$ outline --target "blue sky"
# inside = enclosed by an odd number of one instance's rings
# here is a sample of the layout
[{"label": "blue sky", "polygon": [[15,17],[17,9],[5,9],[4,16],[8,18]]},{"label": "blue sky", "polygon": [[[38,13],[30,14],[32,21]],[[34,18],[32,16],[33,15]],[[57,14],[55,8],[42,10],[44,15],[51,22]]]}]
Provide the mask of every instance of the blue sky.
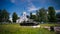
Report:
[{"label": "blue sky", "polygon": [[52,6],[56,9],[54,10],[59,10],[60,12],[60,0],[0,0],[0,9],[5,9],[10,13],[10,17],[14,11],[15,12],[18,14],[19,17],[23,12],[27,12],[28,15],[31,11],[32,12],[34,13],[36,9],[37,10],[43,7],[47,9],[49,6]]}]

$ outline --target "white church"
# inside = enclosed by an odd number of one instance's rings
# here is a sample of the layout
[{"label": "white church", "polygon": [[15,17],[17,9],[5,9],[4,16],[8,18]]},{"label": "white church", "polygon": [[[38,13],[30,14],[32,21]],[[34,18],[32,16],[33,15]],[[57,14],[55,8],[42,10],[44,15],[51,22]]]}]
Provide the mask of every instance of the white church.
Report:
[{"label": "white church", "polygon": [[17,23],[22,23],[24,21],[28,21],[28,18],[26,16],[26,12],[23,12],[23,15],[19,18],[21,19],[17,19],[16,22]]}]

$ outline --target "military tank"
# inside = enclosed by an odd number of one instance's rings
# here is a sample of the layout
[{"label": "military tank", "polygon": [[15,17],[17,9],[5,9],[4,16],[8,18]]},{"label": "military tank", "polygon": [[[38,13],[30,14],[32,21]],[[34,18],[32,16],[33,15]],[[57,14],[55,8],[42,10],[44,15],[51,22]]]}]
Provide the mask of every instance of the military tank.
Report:
[{"label": "military tank", "polygon": [[22,26],[35,26],[39,24],[38,22],[34,22],[28,21],[27,22],[25,21],[19,24]]}]

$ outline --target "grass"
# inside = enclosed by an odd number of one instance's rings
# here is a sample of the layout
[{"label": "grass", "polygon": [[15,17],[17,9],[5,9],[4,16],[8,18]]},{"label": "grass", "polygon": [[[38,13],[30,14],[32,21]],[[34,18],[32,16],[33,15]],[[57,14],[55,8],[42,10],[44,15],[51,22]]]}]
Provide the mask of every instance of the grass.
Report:
[{"label": "grass", "polygon": [[[33,28],[29,26],[25,27],[21,26],[18,24],[2,24],[4,25],[0,25],[0,34],[55,34],[55,32],[51,32],[46,29],[42,28]],[[41,24],[39,25],[43,26],[45,25]],[[47,24],[47,26],[48,26],[48,25]]]},{"label": "grass", "polygon": [[40,24],[41,28],[42,27],[48,26],[46,27],[54,26],[60,26],[60,23],[59,25],[57,24],[50,24],[46,23],[48,24]]}]

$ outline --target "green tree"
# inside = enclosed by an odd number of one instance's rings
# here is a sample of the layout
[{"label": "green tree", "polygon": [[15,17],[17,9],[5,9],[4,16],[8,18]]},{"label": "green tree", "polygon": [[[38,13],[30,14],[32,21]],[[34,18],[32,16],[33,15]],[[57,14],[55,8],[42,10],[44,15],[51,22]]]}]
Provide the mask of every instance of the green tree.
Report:
[{"label": "green tree", "polygon": [[47,22],[48,20],[47,16],[47,12],[46,9],[42,8],[39,10],[39,18],[40,22]]},{"label": "green tree", "polygon": [[15,23],[18,18],[17,14],[16,13],[15,11],[12,16],[13,23],[14,21]]},{"label": "green tree", "polygon": [[4,9],[5,10],[0,10],[1,12],[0,11],[0,16],[1,22],[8,22],[9,18],[9,13]]},{"label": "green tree", "polygon": [[30,15],[30,19],[34,19],[32,20],[36,21],[36,15],[33,15],[31,11]]},{"label": "green tree", "polygon": [[32,19],[32,12],[30,12],[30,19]]},{"label": "green tree", "polygon": [[1,11],[0,9],[0,22],[2,21],[1,18],[2,20],[1,15],[2,9]]},{"label": "green tree", "polygon": [[39,22],[40,21],[39,18],[39,14],[38,9],[36,12],[36,16],[35,21]]},{"label": "green tree", "polygon": [[60,19],[60,13],[58,13],[56,14],[57,22],[60,22],[59,17]]},{"label": "green tree", "polygon": [[48,13],[49,17],[47,18],[49,18],[49,22],[56,22],[56,13],[54,7],[50,7],[52,6],[48,7]]},{"label": "green tree", "polygon": [[30,18],[28,14],[26,17],[29,18]]},{"label": "green tree", "polygon": [[32,15],[32,19],[35,20],[36,20],[36,15]]}]

